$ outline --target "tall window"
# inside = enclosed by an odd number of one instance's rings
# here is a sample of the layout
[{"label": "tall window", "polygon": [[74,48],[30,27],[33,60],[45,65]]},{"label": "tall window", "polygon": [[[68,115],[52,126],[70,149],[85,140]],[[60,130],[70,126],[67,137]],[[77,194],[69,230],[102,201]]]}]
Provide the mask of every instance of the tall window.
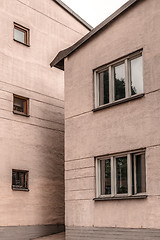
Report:
[{"label": "tall window", "polygon": [[118,101],[122,99],[124,99],[132,97],[133,95],[137,95],[143,93],[143,75],[142,56],[142,52],[140,51],[137,53],[132,54],[127,57],[120,60],[111,64],[105,66],[96,70],[94,75],[95,77],[95,107],[97,107]]},{"label": "tall window", "polygon": [[28,116],[29,112],[29,99],[21,96],[15,95],[13,95],[13,112],[18,114]]},{"label": "tall window", "polygon": [[145,156],[145,152],[143,151],[135,151],[137,152],[132,152],[113,155],[106,157],[98,157],[96,160],[96,166],[97,174],[96,178],[97,184],[97,197],[104,196],[104,195],[110,197],[122,195],[127,195],[129,196],[134,195],[141,194],[146,192],[146,177]]},{"label": "tall window", "polygon": [[16,23],[14,23],[14,40],[24,44],[28,46],[29,46],[29,33],[30,33],[29,29],[22,26]]},{"label": "tall window", "polygon": [[12,169],[12,189],[15,190],[28,190],[28,171],[24,170],[18,170]]}]

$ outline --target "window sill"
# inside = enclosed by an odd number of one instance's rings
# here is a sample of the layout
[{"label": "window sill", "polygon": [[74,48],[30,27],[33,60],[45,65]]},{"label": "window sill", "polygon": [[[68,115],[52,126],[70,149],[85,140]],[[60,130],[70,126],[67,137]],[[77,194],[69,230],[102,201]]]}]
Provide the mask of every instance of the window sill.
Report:
[{"label": "window sill", "polygon": [[145,199],[149,196],[147,195],[135,195],[131,196],[120,196],[114,197],[116,196],[112,197],[101,197],[95,198],[92,200],[97,201],[106,201],[121,200],[126,200],[141,199]]},{"label": "window sill", "polygon": [[31,116],[22,112],[19,112],[14,110],[13,113],[19,115],[27,117],[29,117]]},{"label": "window sill", "polygon": [[28,193],[29,189],[23,188],[13,187],[12,185],[12,190],[15,191],[27,191]]},{"label": "window sill", "polygon": [[19,41],[15,39],[13,39],[14,41],[19,43],[25,46],[30,47],[30,45]]},{"label": "window sill", "polygon": [[99,106],[99,107],[93,109],[92,111],[94,112],[107,108],[117,105],[123,103],[131,101],[135,99],[137,99],[142,97],[146,94],[142,93],[140,94],[139,94],[132,96],[128,98],[121,99],[114,102]]}]

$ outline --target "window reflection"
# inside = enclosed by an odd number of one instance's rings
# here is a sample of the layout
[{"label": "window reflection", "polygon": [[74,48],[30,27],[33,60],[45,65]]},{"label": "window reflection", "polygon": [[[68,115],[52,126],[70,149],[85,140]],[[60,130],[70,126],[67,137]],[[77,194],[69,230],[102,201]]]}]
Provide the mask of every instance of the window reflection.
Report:
[{"label": "window reflection", "polygon": [[137,58],[136,58],[132,60],[131,59],[130,65],[131,63],[131,95],[133,95],[138,94],[143,92],[143,78],[142,61],[142,56],[141,56]]},{"label": "window reflection", "polygon": [[22,43],[25,43],[25,32],[19,30],[15,28],[14,29],[14,39]]},{"label": "window reflection", "polygon": [[125,98],[125,64],[121,64],[121,65],[114,67],[114,86],[115,90],[114,92],[115,96],[115,100],[119,100],[120,99]]},{"label": "window reflection", "polygon": [[119,194],[128,193],[128,189],[127,176],[127,156],[122,157],[116,158],[116,172],[117,188],[117,194]]},{"label": "window reflection", "polygon": [[108,103],[109,103],[109,72],[107,69],[106,71],[99,73],[99,104],[102,105]]}]

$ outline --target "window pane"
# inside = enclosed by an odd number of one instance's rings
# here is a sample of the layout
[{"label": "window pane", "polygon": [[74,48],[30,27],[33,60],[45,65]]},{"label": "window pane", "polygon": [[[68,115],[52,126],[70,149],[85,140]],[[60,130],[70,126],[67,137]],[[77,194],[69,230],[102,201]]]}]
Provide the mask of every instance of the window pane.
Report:
[{"label": "window pane", "polygon": [[116,176],[117,190],[117,194],[121,194],[126,193],[128,192],[127,175],[127,156],[123,157],[116,158]]},{"label": "window pane", "polygon": [[147,192],[146,191],[146,176],[145,161],[145,154],[143,153],[144,154],[137,155],[136,158],[136,177],[137,193]]},{"label": "window pane", "polygon": [[14,98],[14,110],[20,112],[26,113],[26,104],[27,104],[26,100],[15,97]]},{"label": "window pane", "polygon": [[105,160],[101,161],[101,194],[103,195],[107,195],[111,194],[111,166],[110,159]]},{"label": "window pane", "polygon": [[138,93],[143,93],[143,78],[142,61],[142,57],[142,56],[135,59],[131,60],[131,95],[140,94]]},{"label": "window pane", "polygon": [[107,70],[99,74],[99,105],[103,105],[104,104],[109,103],[109,71]]},{"label": "window pane", "polygon": [[20,42],[25,43],[25,32],[19,30],[15,28],[14,29],[14,39]]},{"label": "window pane", "polygon": [[119,100],[120,99],[125,98],[125,64],[121,64],[121,65],[114,67],[114,90],[115,100]]}]

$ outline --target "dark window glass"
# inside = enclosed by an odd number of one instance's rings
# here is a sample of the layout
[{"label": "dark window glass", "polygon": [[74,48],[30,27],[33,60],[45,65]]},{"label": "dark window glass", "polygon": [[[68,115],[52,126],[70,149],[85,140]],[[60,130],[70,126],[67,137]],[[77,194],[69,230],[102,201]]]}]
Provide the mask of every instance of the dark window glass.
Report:
[{"label": "dark window glass", "polygon": [[143,93],[143,78],[142,61],[142,56],[141,56],[137,58],[136,58],[132,60],[131,59],[130,65],[131,63],[131,95],[140,94],[138,93]]},{"label": "dark window glass", "polygon": [[145,161],[145,157],[144,153],[142,154],[136,155],[135,158],[136,156],[135,162],[136,160],[136,181],[137,193],[147,192],[146,191],[146,176]]},{"label": "dark window glass", "polygon": [[13,111],[15,112],[24,113],[26,116],[28,113],[28,99],[23,97],[18,96],[14,96],[13,101],[14,101],[13,106]]},{"label": "dark window glass", "polygon": [[106,71],[99,73],[99,105],[101,105],[109,103],[109,72],[107,69]]},{"label": "dark window glass", "polygon": [[121,65],[114,67],[114,88],[115,100],[119,100],[120,99],[125,98],[125,64],[121,64]]},{"label": "dark window glass", "polygon": [[128,193],[128,189],[127,176],[127,156],[122,157],[116,158],[116,174],[117,190],[117,194],[119,194]]},{"label": "dark window glass", "polygon": [[110,159],[106,159],[108,160],[102,160],[101,163],[101,194],[103,195],[107,195],[111,194],[111,163]]},{"label": "dark window glass", "polygon": [[12,170],[12,188],[14,189],[18,188],[23,189],[28,189],[28,171],[18,170]]}]

